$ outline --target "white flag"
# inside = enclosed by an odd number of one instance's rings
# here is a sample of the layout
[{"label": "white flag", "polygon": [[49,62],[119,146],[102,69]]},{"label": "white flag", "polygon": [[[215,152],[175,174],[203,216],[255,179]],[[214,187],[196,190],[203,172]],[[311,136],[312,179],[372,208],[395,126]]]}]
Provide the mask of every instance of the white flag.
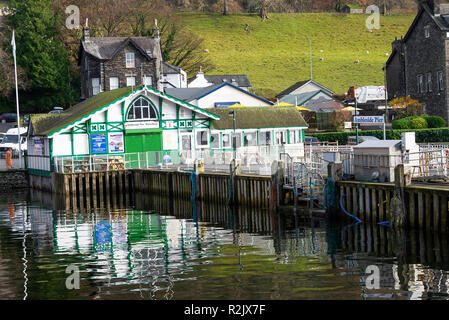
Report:
[{"label": "white flag", "polygon": [[15,35],[15,33],[13,29],[12,38],[11,44],[12,46],[13,54],[15,57],[16,50]]}]

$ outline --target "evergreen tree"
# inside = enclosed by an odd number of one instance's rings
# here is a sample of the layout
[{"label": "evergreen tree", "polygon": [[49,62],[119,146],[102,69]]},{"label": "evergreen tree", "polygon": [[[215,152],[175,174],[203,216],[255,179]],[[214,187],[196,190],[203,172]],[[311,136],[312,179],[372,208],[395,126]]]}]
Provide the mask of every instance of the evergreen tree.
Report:
[{"label": "evergreen tree", "polygon": [[24,72],[29,82],[28,90],[21,93],[21,110],[31,112],[40,112],[48,110],[56,105],[67,106],[73,102],[76,90],[72,88],[69,67],[70,63],[68,52],[62,41],[61,32],[63,16],[54,10],[52,0],[12,0],[9,4],[9,13],[6,17],[6,24],[10,30],[15,29],[15,33],[17,49],[17,63]]}]

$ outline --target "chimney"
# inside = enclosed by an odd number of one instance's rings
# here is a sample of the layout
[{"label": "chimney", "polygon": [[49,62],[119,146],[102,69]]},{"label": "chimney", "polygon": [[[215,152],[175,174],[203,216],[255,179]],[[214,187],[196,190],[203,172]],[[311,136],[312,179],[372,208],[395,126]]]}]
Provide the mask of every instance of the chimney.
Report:
[{"label": "chimney", "polygon": [[86,42],[89,41],[90,41],[90,35],[88,23],[88,18],[86,18],[85,21],[85,26],[83,28],[82,36],[82,40]]},{"label": "chimney", "polygon": [[153,29],[154,37],[153,39],[157,42],[154,49],[155,65],[156,87],[157,91],[163,92],[163,88],[161,79],[162,73],[162,54],[160,42],[160,31],[158,27],[158,22],[156,18],[155,21],[155,25]]}]

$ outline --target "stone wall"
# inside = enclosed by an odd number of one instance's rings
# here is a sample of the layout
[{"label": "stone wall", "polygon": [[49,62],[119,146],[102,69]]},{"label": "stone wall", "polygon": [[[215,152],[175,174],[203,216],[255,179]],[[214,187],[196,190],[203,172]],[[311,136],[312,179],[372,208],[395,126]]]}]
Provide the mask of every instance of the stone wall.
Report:
[{"label": "stone wall", "polygon": [[[412,32],[405,43],[405,60],[406,94],[426,105],[426,114],[441,116],[447,120],[449,120],[448,108],[446,98],[447,85],[446,76],[446,60],[445,35],[426,11],[424,11],[421,16]],[[440,91],[438,85],[438,73],[443,71],[444,90]],[[423,75],[423,82],[424,92],[418,92],[418,75]],[[431,73],[432,82],[431,91],[427,90],[427,75]],[[430,35],[427,39],[425,36],[425,28],[428,28]]]},{"label": "stone wall", "polygon": [[[129,75],[135,77],[136,86],[142,85],[143,76],[151,76],[153,80],[152,87],[156,88],[157,80],[156,82],[157,76],[155,70],[155,63],[156,59],[149,60],[138,50],[133,45],[127,44],[113,59],[103,62],[85,53],[87,59],[82,58],[80,67],[81,75],[81,82],[82,98],[89,98],[92,94],[92,89],[91,78],[100,78],[102,89],[105,91],[110,91],[110,77],[119,77],[119,88],[126,87],[126,79]],[[126,52],[134,52],[135,56],[135,68],[126,68]],[[86,70],[86,59],[88,68]],[[102,71],[102,62],[104,74]]]},{"label": "stone wall", "polygon": [[3,192],[14,190],[29,188],[28,179],[28,173],[24,170],[11,170],[7,171],[0,171],[0,191]]}]

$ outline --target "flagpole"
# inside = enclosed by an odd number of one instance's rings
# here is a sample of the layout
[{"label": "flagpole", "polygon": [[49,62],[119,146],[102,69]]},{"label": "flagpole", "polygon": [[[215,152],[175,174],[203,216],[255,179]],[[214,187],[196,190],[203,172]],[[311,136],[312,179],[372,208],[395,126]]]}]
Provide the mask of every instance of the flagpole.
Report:
[{"label": "flagpole", "polygon": [[20,124],[20,117],[19,106],[18,85],[17,73],[16,52],[15,33],[13,29],[12,42],[12,46],[14,62],[15,75],[16,95],[16,102],[17,122],[18,138],[19,158],[19,163],[20,169],[22,166],[22,156],[21,145]]}]

